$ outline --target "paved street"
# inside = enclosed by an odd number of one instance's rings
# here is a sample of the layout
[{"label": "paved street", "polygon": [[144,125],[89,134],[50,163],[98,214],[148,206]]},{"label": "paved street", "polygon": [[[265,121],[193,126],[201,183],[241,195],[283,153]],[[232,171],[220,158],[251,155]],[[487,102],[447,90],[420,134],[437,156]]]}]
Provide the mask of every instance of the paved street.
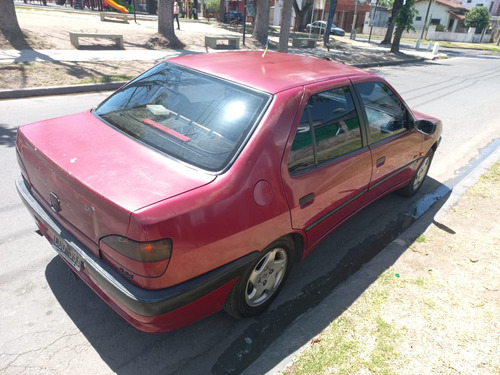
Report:
[{"label": "paved street", "polygon": [[[15,193],[14,182],[19,173],[14,148],[16,127],[25,123],[85,110],[95,105],[107,95],[103,94],[76,95],[0,101],[0,158],[2,166],[0,221],[3,225],[0,234],[0,297],[4,302],[0,317],[0,372],[7,374],[138,374],[218,374],[241,373],[265,352],[266,356],[259,364],[259,372],[269,371],[280,361],[305,344],[336,316],[330,311],[314,324],[303,325],[308,328],[283,347],[272,344],[300,317],[307,322],[308,313],[340,283],[361,266],[361,259],[368,259],[379,251],[412,222],[412,214],[430,199],[443,196],[495,146],[499,146],[500,120],[497,107],[500,100],[500,59],[486,56],[461,57],[400,67],[389,67],[373,69],[388,79],[414,109],[433,115],[444,121],[443,141],[434,159],[429,178],[417,196],[410,200],[391,195],[374,204],[350,220],[322,242],[312,254],[294,269],[282,293],[267,312],[255,319],[236,321],[221,312],[202,321],[174,332],[152,335],[140,332],[128,325],[80,281],[74,279],[64,262],[58,258],[46,240],[35,233],[36,227]],[[437,208],[446,202],[446,196],[437,203]]]}]

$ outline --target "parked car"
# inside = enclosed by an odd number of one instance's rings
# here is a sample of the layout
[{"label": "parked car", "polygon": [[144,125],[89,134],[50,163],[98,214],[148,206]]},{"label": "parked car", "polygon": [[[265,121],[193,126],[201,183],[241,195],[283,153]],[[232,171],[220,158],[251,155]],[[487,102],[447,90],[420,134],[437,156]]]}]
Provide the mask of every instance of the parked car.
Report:
[{"label": "parked car", "polygon": [[[309,24],[307,24],[306,28],[308,32],[314,33],[323,34],[327,28],[327,22],[323,21],[314,21],[313,23]],[[330,31],[331,34],[339,36],[343,36],[345,35],[345,31],[341,28],[337,27],[336,25],[332,23]]]},{"label": "parked car", "polygon": [[[243,24],[243,20],[244,16],[241,12],[233,11],[229,11],[231,12],[224,13],[223,18],[223,23],[230,23]],[[228,22],[228,18],[229,16],[229,20]]]},{"label": "parked car", "polygon": [[320,59],[289,54],[256,51],[189,55],[164,61],[123,86],[93,110],[19,127],[16,148],[21,174],[15,186],[42,233],[70,268],[122,317],[142,331],[157,332],[175,329],[224,309],[233,317],[248,317],[262,312],[280,291],[294,263],[304,258],[327,234],[371,202],[395,190],[410,197],[421,187],[441,137],[441,121],[411,110],[386,80],[368,71]]}]

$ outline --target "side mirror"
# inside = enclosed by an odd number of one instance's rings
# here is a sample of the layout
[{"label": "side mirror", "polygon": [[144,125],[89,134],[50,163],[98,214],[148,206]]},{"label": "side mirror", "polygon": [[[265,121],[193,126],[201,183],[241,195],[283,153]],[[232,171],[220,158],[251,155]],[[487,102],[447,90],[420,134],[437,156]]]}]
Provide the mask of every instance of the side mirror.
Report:
[{"label": "side mirror", "polygon": [[436,130],[436,124],[430,121],[426,120],[420,120],[416,122],[415,126],[418,131],[426,135],[432,135]]}]

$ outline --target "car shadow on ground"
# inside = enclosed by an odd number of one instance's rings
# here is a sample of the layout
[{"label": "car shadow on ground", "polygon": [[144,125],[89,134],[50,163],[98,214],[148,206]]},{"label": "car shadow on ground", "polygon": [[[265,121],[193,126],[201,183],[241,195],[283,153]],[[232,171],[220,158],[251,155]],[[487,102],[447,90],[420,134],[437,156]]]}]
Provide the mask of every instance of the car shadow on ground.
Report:
[{"label": "car shadow on ground", "polygon": [[[378,262],[371,277],[361,279],[355,283],[356,288],[343,296],[333,308],[316,313],[314,319],[301,319],[299,332],[292,339],[278,345],[271,345],[304,314],[313,310],[342,283],[356,272],[415,222],[414,216],[422,202],[434,201],[433,207],[412,227],[415,238],[432,224],[434,215],[448,199],[450,190],[436,180],[428,178],[418,194],[410,200],[391,193],[354,216],[323,240],[305,260],[295,266],[282,292],[269,310],[254,319],[236,321],[222,312],[176,331],[154,335],[141,332],[131,326],[120,317],[81,281],[72,275],[65,263],[57,256],[48,265],[45,273],[48,284],[63,309],[112,371],[118,374],[154,373],[171,374],[240,374],[259,358],[258,367],[250,372],[265,373],[314,337],[347,308],[373,283],[382,272],[389,268],[406,249],[405,247],[384,257],[382,262]],[[434,197],[436,191],[445,191],[441,196]]]}]

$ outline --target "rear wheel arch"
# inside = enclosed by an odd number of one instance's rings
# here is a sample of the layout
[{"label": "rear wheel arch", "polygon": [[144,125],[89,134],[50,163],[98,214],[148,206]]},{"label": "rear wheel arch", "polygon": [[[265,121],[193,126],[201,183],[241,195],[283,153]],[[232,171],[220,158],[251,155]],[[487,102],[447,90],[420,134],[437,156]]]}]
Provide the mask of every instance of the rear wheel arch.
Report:
[{"label": "rear wheel arch", "polygon": [[301,234],[292,233],[281,237],[271,243],[261,251],[259,257],[246,268],[233,286],[224,304],[224,310],[230,315],[235,318],[245,318],[260,314],[268,307],[279,293],[285,282],[294,264],[300,257],[302,253],[303,241]]}]

